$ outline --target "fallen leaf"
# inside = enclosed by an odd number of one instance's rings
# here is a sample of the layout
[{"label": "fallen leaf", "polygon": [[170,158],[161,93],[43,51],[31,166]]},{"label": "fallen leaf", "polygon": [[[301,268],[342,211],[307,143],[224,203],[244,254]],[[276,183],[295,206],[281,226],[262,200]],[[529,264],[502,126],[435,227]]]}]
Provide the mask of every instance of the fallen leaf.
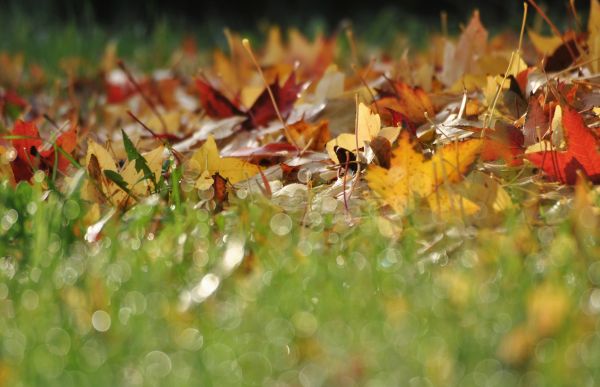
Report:
[{"label": "fallen leaf", "polygon": [[[155,187],[153,182],[145,176],[142,170],[136,170],[136,161],[128,161],[121,170],[117,167],[117,163],[112,156],[104,147],[92,140],[89,140],[85,163],[92,181],[86,181],[82,190],[82,198],[96,202],[104,198],[114,205],[122,207],[128,207],[130,196],[140,197],[149,195]],[[160,145],[152,151],[142,154],[146,164],[156,179],[161,175],[164,156],[164,146]],[[120,180],[126,185],[126,190],[107,176],[106,171],[112,172],[111,176],[120,176]]]},{"label": "fallen leaf", "polygon": [[539,34],[532,30],[528,30],[528,35],[533,45],[538,52],[546,56],[548,56],[555,52],[558,47],[562,45],[563,42],[561,38],[555,35],[549,36],[543,36]]},{"label": "fallen leaf", "polygon": [[481,23],[478,11],[475,11],[469,23],[462,33],[456,46],[447,41],[444,50],[444,56],[443,69],[441,74],[439,74],[439,79],[447,86],[453,85],[457,81],[466,73],[471,72],[474,68],[476,60],[484,53],[487,44],[488,32]]},{"label": "fallen leaf", "polygon": [[343,133],[334,139],[330,140],[326,145],[326,149],[331,160],[339,165],[340,161],[334,149],[336,146],[353,152],[360,148],[364,147],[365,142],[371,141],[378,136],[386,138],[392,143],[396,140],[400,132],[400,128],[394,127],[381,128],[381,119],[379,114],[372,112],[365,104],[360,103],[358,107],[358,116],[356,134],[347,133]]},{"label": "fallen leaf", "polygon": [[196,86],[198,90],[201,103],[208,116],[214,118],[228,118],[237,115],[244,115],[244,113],[232,102],[220,92],[211,85],[204,81],[198,78],[196,81]]},{"label": "fallen leaf", "polygon": [[565,184],[574,185],[577,180],[577,170],[581,171],[592,183],[600,183],[600,154],[598,150],[599,145],[598,140],[590,128],[585,125],[583,118],[577,111],[570,107],[563,107],[563,113],[562,122],[568,148],[564,151],[549,150],[526,154],[525,157],[535,165],[543,170],[551,179],[559,181]]},{"label": "fallen leaf", "polygon": [[433,117],[435,113],[433,105],[427,93],[422,89],[418,87],[412,87],[405,83],[401,82],[393,82],[394,92],[395,96],[388,96],[374,102],[373,105],[378,107],[382,119],[386,122],[393,122],[393,115],[391,111],[400,113],[408,122],[410,126],[418,126],[426,122],[428,117]]},{"label": "fallen leaf", "polygon": [[220,157],[219,152],[214,138],[211,134],[206,141],[193,155],[190,160],[190,164],[191,168],[200,173],[200,177],[197,181],[197,187],[205,187],[209,179],[213,181],[212,177],[216,172],[222,177],[228,180],[231,185],[247,179],[259,173],[260,167],[243,160],[231,157]]},{"label": "fallen leaf", "polygon": [[468,214],[472,214],[479,208],[476,204],[449,190],[451,183],[460,181],[477,158],[481,149],[482,141],[478,139],[473,139],[461,142],[448,144],[440,148],[431,159],[427,160],[421,152],[415,149],[416,144],[411,138],[409,133],[404,131],[400,136],[397,147],[393,152],[390,169],[386,169],[380,166],[370,165],[367,170],[366,179],[369,186],[383,203],[388,205],[398,213],[403,214],[410,208],[415,207],[417,198],[427,199],[431,208],[443,215],[453,211],[463,210]]},{"label": "fallen leaf", "polygon": [[[73,152],[77,144],[77,138],[76,125],[71,125],[70,129],[59,136],[53,143],[45,143],[41,138],[35,121],[27,121],[17,120],[10,135],[15,137],[12,141],[13,146],[17,152],[17,156],[11,163],[11,165],[16,182],[29,180],[33,175],[33,171],[37,169],[43,170],[47,172],[53,169],[57,160],[59,161],[56,166],[60,171],[64,171],[70,163],[69,159],[64,156],[63,152],[69,154]],[[62,152],[57,148],[62,149]]]},{"label": "fallen leaf", "polygon": [[328,120],[322,120],[317,123],[306,123],[303,119],[287,126],[286,137],[289,143],[294,144],[301,149],[306,149],[318,151],[324,150],[327,143],[330,139],[329,125]]}]

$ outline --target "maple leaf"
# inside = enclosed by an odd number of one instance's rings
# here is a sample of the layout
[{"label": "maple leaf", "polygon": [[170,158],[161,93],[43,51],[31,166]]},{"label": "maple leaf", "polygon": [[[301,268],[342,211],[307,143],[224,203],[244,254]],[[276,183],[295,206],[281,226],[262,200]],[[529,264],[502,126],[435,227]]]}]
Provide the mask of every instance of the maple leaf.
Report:
[{"label": "maple leaf", "polygon": [[[246,120],[242,123],[242,127],[248,130],[266,125],[271,121],[277,118],[277,114],[270,95],[266,87],[258,96],[250,108],[246,110],[242,110],[237,104],[229,99],[222,93],[206,82],[200,79],[196,79],[196,85],[198,89],[201,103],[206,112],[210,117],[219,119],[231,117],[236,115],[247,116]],[[281,114],[284,118],[288,115],[298,97],[298,94],[302,88],[302,84],[296,82],[296,77],[293,72],[281,87],[277,76],[269,86],[278,109]]]},{"label": "maple leaf", "polygon": [[465,74],[473,70],[476,65],[476,61],[485,51],[487,44],[488,32],[481,23],[478,11],[475,11],[469,23],[463,31],[456,46],[447,41],[444,50],[444,56],[443,71],[439,76],[439,80],[446,85],[452,85],[457,81]]},{"label": "maple leaf", "polygon": [[[293,72],[286,81],[283,86],[279,85],[278,77],[276,77],[273,83],[269,86],[281,115],[285,118],[290,112],[297,98],[299,93],[302,88],[302,84],[296,82],[296,77]],[[278,117],[274,107],[270,96],[266,87],[265,90],[261,93],[252,106],[247,112],[248,119],[242,124],[244,128],[249,129],[264,126]]]},{"label": "maple leaf", "polygon": [[564,184],[573,185],[577,182],[577,171],[581,171],[592,183],[600,183],[600,164],[599,141],[590,128],[585,125],[583,118],[578,112],[570,107],[564,107],[562,121],[567,143],[567,149],[563,151],[550,150],[537,152],[526,154],[526,158],[535,165],[543,170],[551,179],[559,181]]},{"label": "maple leaf", "polygon": [[449,213],[453,209],[458,210],[462,208],[467,214],[475,213],[479,208],[476,204],[454,193],[445,187],[445,183],[452,183],[460,181],[464,175],[477,158],[482,147],[482,139],[473,139],[457,143],[450,143],[440,148],[431,159],[427,160],[423,154],[415,149],[416,145],[407,131],[403,131],[398,141],[398,147],[394,150],[389,169],[374,165],[368,167],[366,178],[368,185],[383,203],[388,205],[399,214],[403,214],[410,208],[415,206],[417,198],[426,199],[432,209],[441,214]]},{"label": "maple leaf", "polygon": [[206,82],[200,79],[196,79],[196,85],[199,92],[200,100],[201,103],[208,116],[214,118],[226,118],[238,115],[244,115],[244,113],[232,102],[224,95]]},{"label": "maple leaf", "polygon": [[[399,120],[406,120],[409,127],[417,126],[427,121],[426,114],[431,118],[435,113],[433,105],[428,95],[422,88],[416,87],[412,87],[402,82],[393,82],[394,92],[392,96],[385,96],[372,104],[377,106],[382,115],[382,119],[387,122],[391,122],[393,126]],[[400,116],[393,114],[398,112]]]},{"label": "maple leaf", "polygon": [[17,152],[17,157],[11,163],[11,165],[16,182],[29,180],[33,175],[33,170],[38,169],[48,171],[54,168],[56,160],[58,161],[56,167],[63,172],[71,162],[63,153],[71,154],[77,145],[77,140],[76,125],[72,125],[70,129],[57,138],[53,146],[44,143],[40,137],[38,129],[34,121],[27,121],[17,120],[11,133],[13,137],[12,144]]},{"label": "maple leaf", "polygon": [[[114,158],[104,147],[92,140],[89,140],[86,158],[86,166],[92,182],[87,182],[82,191],[82,197],[87,200],[99,201],[98,192],[112,204],[122,207],[128,207],[130,197],[137,197],[149,195],[156,186],[155,180],[161,173],[164,156],[164,145],[142,155],[135,151],[135,158],[132,153],[131,159],[120,171]],[[149,178],[149,174],[154,176],[154,180]],[[145,164],[144,168],[137,164]],[[143,162],[139,159],[143,157]]]},{"label": "maple leaf", "polygon": [[339,165],[340,161],[335,151],[336,147],[342,148],[351,151],[357,151],[357,145],[359,149],[365,146],[365,142],[370,142],[379,136],[387,138],[392,143],[396,140],[401,129],[397,127],[391,127],[381,128],[381,119],[379,115],[373,112],[365,104],[360,103],[358,107],[358,118],[356,134],[350,133],[343,133],[334,139],[330,140],[326,145],[326,149],[330,158]]},{"label": "maple leaf", "polygon": [[291,144],[295,144],[302,149],[306,148],[312,150],[321,151],[325,148],[326,144],[330,139],[329,125],[327,120],[322,120],[319,122],[314,124],[305,122],[304,119],[287,126],[286,137]]},{"label": "maple leaf", "polygon": [[482,148],[481,157],[482,161],[494,161],[502,159],[510,166],[517,166],[523,164],[522,157],[524,150],[523,146],[524,140],[523,132],[513,126],[498,126],[493,130],[487,130]]},{"label": "maple leaf", "polygon": [[259,173],[260,167],[240,159],[231,157],[220,157],[218,148],[214,138],[211,134],[206,141],[194,154],[190,160],[190,167],[200,173],[200,176],[196,183],[197,189],[207,189],[214,184],[213,175],[218,173],[222,177],[226,179],[232,184],[245,180]]}]

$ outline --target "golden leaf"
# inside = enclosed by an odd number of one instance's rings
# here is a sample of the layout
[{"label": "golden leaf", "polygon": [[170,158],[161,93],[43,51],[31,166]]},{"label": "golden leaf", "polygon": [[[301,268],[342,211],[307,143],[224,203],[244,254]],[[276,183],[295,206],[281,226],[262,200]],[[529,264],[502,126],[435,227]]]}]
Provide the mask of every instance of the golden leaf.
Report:
[{"label": "golden leaf", "polygon": [[221,158],[214,138],[211,134],[202,146],[195,152],[190,161],[190,166],[201,175],[197,182],[197,188],[206,187],[208,183],[209,176],[212,176],[217,173],[228,180],[232,185],[252,177],[260,172],[260,167],[243,160],[237,158],[227,157]]},{"label": "golden leaf", "polygon": [[540,53],[547,56],[551,55],[557,48],[563,44],[563,42],[561,38],[555,35],[551,36],[543,36],[531,30],[528,30],[528,34],[531,41],[536,50]]},{"label": "golden leaf", "polygon": [[10,162],[7,158],[7,154],[8,150],[4,146],[0,145],[0,180],[7,178],[10,183],[14,185],[14,178],[11,166],[10,167]]},{"label": "golden leaf", "polygon": [[317,151],[321,151],[325,148],[326,144],[330,139],[330,136],[328,120],[324,119],[317,123],[307,123],[303,120],[297,122],[289,125],[285,134],[288,141],[292,144],[294,144],[303,149],[308,146],[308,149]]},{"label": "golden leaf", "polygon": [[[116,172],[120,174],[131,193],[137,196],[146,196],[151,193],[152,182],[144,178],[144,172],[135,170],[135,162],[127,162],[121,170],[117,169],[117,164],[111,154],[101,145],[89,139],[85,163],[87,169],[95,184],[86,181],[82,190],[82,197],[87,200],[95,201],[99,200],[97,190],[114,205],[125,207],[129,204],[130,195],[104,175],[104,171],[108,170]],[[164,146],[161,145],[152,151],[142,154],[151,172],[153,172],[156,180],[160,179],[162,168],[162,163],[164,159]]]},{"label": "golden leaf", "polygon": [[339,163],[333,147],[338,146],[351,151],[356,151],[358,143],[358,148],[362,148],[365,144],[365,142],[372,141],[375,137],[380,136],[387,138],[392,143],[397,139],[400,129],[396,127],[381,128],[381,119],[379,115],[371,111],[371,109],[361,102],[358,107],[357,134],[345,133],[342,134],[326,143],[326,148],[329,156],[334,162]]},{"label": "golden leaf", "polygon": [[408,132],[403,132],[400,137],[398,147],[394,150],[391,162],[391,167],[387,169],[374,165],[370,165],[367,171],[366,178],[368,184],[382,202],[390,206],[398,213],[403,214],[409,208],[415,206],[415,198],[426,198],[431,208],[444,217],[458,209],[466,214],[471,214],[479,209],[476,204],[449,190],[449,187],[440,187],[446,183],[453,183],[461,180],[468,169],[475,161],[481,149],[482,143],[481,139],[473,139],[458,143],[453,143],[443,146],[431,159],[426,160],[422,153],[414,149],[415,145]]}]

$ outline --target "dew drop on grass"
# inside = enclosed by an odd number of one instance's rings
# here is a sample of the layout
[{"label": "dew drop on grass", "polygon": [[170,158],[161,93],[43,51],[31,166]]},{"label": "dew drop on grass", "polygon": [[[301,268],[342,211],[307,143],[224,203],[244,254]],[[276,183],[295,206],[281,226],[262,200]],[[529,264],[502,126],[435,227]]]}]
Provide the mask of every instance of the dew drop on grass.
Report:
[{"label": "dew drop on grass", "polygon": [[193,328],[185,328],[179,335],[176,340],[177,344],[183,349],[190,351],[196,351],[203,347],[204,339],[202,335],[197,329]]},{"label": "dew drop on grass", "polygon": [[596,288],[597,289],[592,290],[589,297],[589,303],[588,307],[590,312],[594,314],[596,314],[600,313],[600,289]]},{"label": "dew drop on grass", "polygon": [[245,188],[241,188],[236,191],[236,195],[238,198],[243,200],[244,199],[248,196],[248,190]]},{"label": "dew drop on grass", "polygon": [[63,356],[67,355],[70,349],[71,345],[71,340],[69,334],[64,330],[55,326],[54,328],[49,329],[46,335],[46,344],[48,351],[54,354],[59,356]]},{"label": "dew drop on grass", "polygon": [[322,224],[323,220],[321,214],[317,211],[312,211],[307,214],[306,218],[308,223],[314,228],[314,227],[318,227]]},{"label": "dew drop on grass", "polygon": [[244,249],[245,241],[242,237],[234,236],[228,240],[226,250],[223,259],[223,266],[226,272],[228,272],[232,270],[241,262],[244,257]]},{"label": "dew drop on grass", "polygon": [[13,209],[9,209],[2,218],[0,222],[2,229],[5,231],[9,230],[17,221],[19,216],[17,211]]},{"label": "dew drop on grass", "polygon": [[287,235],[291,231],[292,227],[292,220],[288,214],[282,213],[278,213],[271,218],[270,225],[272,231],[276,234],[280,236]]},{"label": "dew drop on grass", "polygon": [[304,168],[299,170],[297,175],[298,179],[298,181],[304,184],[306,184],[310,181],[312,177],[312,173],[310,169]]},{"label": "dew drop on grass", "polygon": [[214,189],[211,187],[205,190],[198,190],[198,196],[200,200],[209,200],[213,198],[214,196]]},{"label": "dew drop on grass", "polygon": [[46,176],[44,172],[40,170],[39,170],[35,172],[33,176],[33,181],[37,183],[42,183],[45,179]]},{"label": "dew drop on grass", "polygon": [[17,156],[17,152],[15,148],[13,147],[11,147],[7,149],[4,155],[4,159],[8,162],[11,162],[15,160]]},{"label": "dew drop on grass", "polygon": [[202,302],[216,291],[220,283],[220,280],[218,276],[212,273],[207,273],[201,280],[194,288],[192,291],[192,296],[195,302]]},{"label": "dew drop on grass", "polygon": [[171,371],[172,367],[172,363],[170,357],[162,351],[153,351],[148,353],[145,357],[144,362],[144,368],[146,376],[150,378],[162,378],[168,375]]},{"label": "dew drop on grass", "polygon": [[39,302],[39,298],[38,294],[34,291],[30,289],[26,289],[23,293],[21,297],[21,305],[26,309],[30,311],[35,310],[38,306]]},{"label": "dew drop on grass", "polygon": [[101,310],[96,310],[93,314],[91,319],[93,328],[100,332],[105,332],[109,330],[111,325],[111,318],[109,314],[105,311]]},{"label": "dew drop on grass", "polygon": [[300,311],[293,315],[292,320],[296,330],[296,335],[299,337],[304,337],[304,338],[312,336],[316,331],[318,327],[318,322],[316,318],[312,314],[308,312]]},{"label": "dew drop on grass", "polygon": [[78,203],[74,200],[67,200],[64,205],[63,208],[63,212],[65,217],[70,220],[74,220],[75,219],[79,216],[80,212],[80,207]]},{"label": "dew drop on grass", "polygon": [[338,200],[332,197],[328,196],[327,196],[323,198],[321,205],[322,211],[325,213],[334,213],[337,208],[338,204]]},{"label": "dew drop on grass", "polygon": [[194,189],[195,185],[195,181],[191,179],[183,179],[181,183],[181,187],[182,191],[188,193],[192,191]]},{"label": "dew drop on grass", "polygon": [[588,267],[588,277],[591,282],[596,286],[600,286],[600,262],[595,262]]},{"label": "dew drop on grass", "polygon": [[37,211],[37,205],[34,201],[28,203],[26,208],[28,213],[31,215],[35,214]]},{"label": "dew drop on grass", "polygon": [[307,240],[303,240],[298,243],[297,248],[300,253],[305,256],[307,256],[311,254],[313,249],[312,243]]}]

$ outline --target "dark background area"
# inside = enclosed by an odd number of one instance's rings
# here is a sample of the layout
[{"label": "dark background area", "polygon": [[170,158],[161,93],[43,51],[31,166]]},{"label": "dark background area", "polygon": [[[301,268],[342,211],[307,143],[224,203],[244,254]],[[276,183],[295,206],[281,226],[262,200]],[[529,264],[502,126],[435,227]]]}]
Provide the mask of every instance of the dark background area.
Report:
[{"label": "dark background area", "polygon": [[[175,21],[189,27],[202,23],[221,23],[237,29],[253,28],[260,22],[270,22],[285,25],[300,25],[318,19],[330,28],[334,28],[341,20],[351,20],[361,23],[367,23],[381,15],[393,15],[400,23],[403,18],[409,17],[434,22],[439,26],[439,16],[441,11],[447,11],[450,26],[467,19],[474,9],[480,9],[484,21],[489,25],[501,25],[505,27],[519,24],[521,19],[523,4],[521,0],[442,0],[438,1],[418,0],[364,0],[360,1],[288,0],[255,0],[247,1],[215,0],[201,1],[179,0],[160,1],[156,0],[104,0],[100,1],[72,0],[0,0],[1,7],[0,12],[26,14],[48,23],[59,22],[68,20],[83,24],[94,23],[109,27],[118,27],[126,23],[139,23],[150,26],[161,20]],[[540,2],[552,17],[560,18],[566,14],[568,1],[545,0]],[[575,1],[579,9],[588,10],[589,1]]]}]

